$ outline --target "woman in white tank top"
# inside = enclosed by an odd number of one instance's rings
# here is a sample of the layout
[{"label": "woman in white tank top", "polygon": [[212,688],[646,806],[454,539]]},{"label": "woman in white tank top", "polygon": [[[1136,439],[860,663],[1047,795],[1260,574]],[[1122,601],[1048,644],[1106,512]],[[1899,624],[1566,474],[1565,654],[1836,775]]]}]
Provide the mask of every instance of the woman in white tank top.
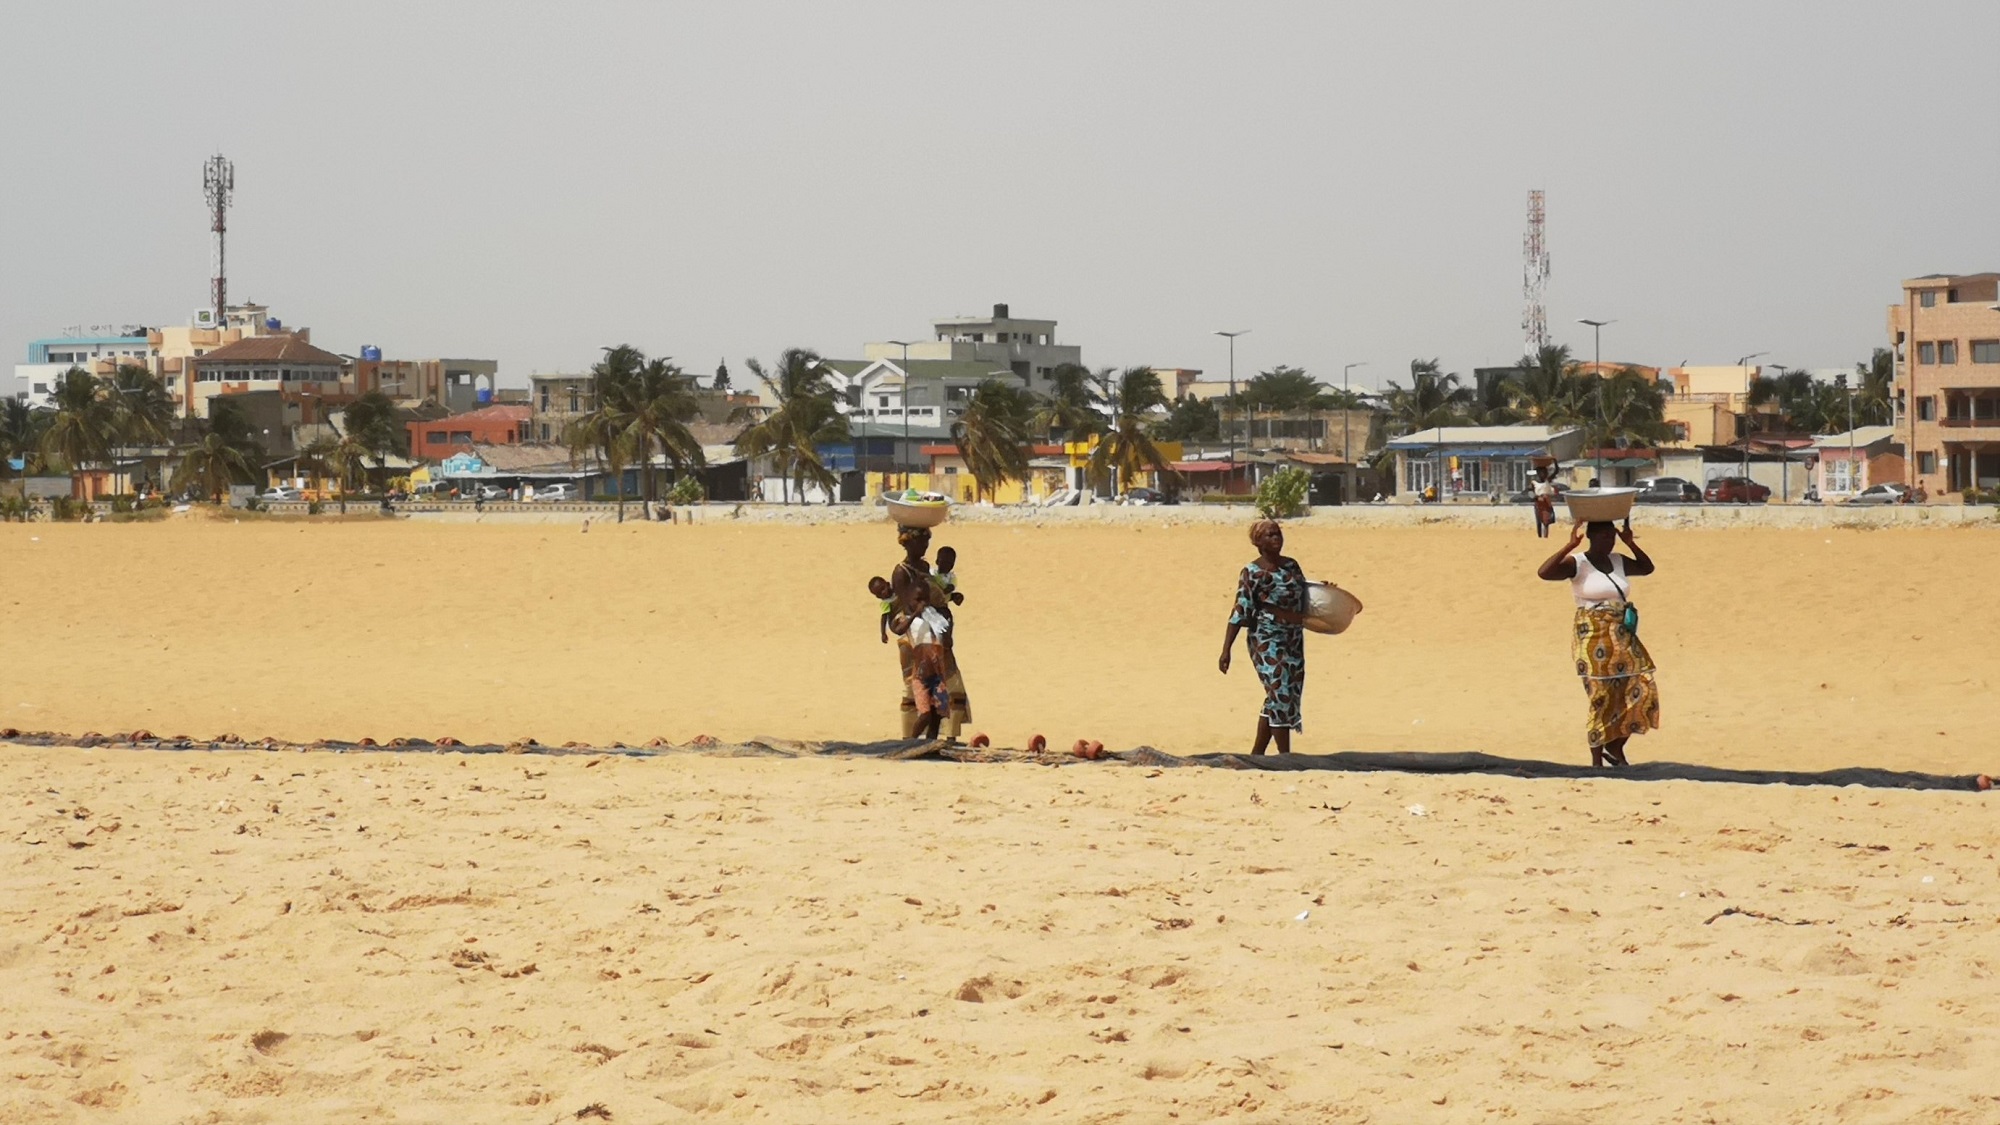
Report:
[{"label": "woman in white tank top", "polygon": [[[1659,726],[1659,696],[1654,679],[1655,665],[1638,635],[1638,615],[1631,598],[1631,580],[1655,573],[1654,562],[1636,543],[1628,518],[1622,529],[1605,521],[1574,525],[1566,544],[1540,566],[1537,573],[1544,581],[1569,581],[1575,605],[1571,651],[1588,699],[1587,737],[1594,766],[1622,767],[1628,764],[1624,751],[1628,737]],[[1620,539],[1631,551],[1630,558],[1613,550]],[[1588,533],[1589,549],[1578,552]]]}]

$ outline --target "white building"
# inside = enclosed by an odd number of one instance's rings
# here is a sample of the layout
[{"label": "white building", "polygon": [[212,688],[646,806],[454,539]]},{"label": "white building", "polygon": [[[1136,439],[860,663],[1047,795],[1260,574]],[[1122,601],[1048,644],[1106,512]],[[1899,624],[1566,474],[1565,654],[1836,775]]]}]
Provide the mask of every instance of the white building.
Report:
[{"label": "white building", "polygon": [[1055,343],[1056,320],[1012,318],[1006,304],[996,304],[991,317],[953,317],[934,320],[931,340],[866,343],[862,360],[826,360],[824,366],[842,411],[854,419],[879,424],[949,427],[979,384],[989,379],[1013,380],[1029,392],[1044,393],[1051,388],[1054,369],[1065,364],[1081,365],[1081,347]]},{"label": "white building", "polygon": [[29,344],[26,363],[14,365],[14,385],[8,391],[9,397],[25,398],[32,408],[48,407],[55,382],[72,366],[90,370],[101,361],[108,364],[128,362],[148,367],[153,350],[145,327],[133,325],[114,327],[109,325],[75,329],[75,335],[35,340]]}]

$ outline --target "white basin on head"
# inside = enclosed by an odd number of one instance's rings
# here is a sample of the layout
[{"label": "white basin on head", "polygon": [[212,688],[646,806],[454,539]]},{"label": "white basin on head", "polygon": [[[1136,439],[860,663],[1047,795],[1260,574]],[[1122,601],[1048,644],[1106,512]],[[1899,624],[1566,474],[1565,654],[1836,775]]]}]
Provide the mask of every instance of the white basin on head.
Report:
[{"label": "white basin on head", "polygon": [[1571,490],[1563,495],[1572,518],[1587,521],[1618,521],[1630,516],[1639,489],[1626,487]]}]

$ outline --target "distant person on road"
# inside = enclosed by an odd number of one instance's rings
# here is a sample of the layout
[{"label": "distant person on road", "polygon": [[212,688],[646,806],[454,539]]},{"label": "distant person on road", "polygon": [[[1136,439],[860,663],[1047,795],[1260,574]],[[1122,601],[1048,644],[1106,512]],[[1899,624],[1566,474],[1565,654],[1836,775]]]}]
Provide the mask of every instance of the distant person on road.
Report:
[{"label": "distant person on road", "polygon": [[[1621,529],[1606,520],[1575,524],[1565,544],[1539,567],[1537,574],[1544,582],[1569,581],[1574,599],[1572,654],[1588,700],[1587,737],[1594,766],[1626,767],[1625,745],[1630,736],[1659,728],[1660,710],[1654,663],[1638,635],[1638,612],[1630,597],[1630,580],[1655,573],[1653,560],[1639,548],[1628,518]],[[1629,557],[1613,551],[1620,539],[1632,552]],[[1587,536],[1588,550],[1576,551]]]},{"label": "distant person on road", "polygon": [[1537,466],[1535,477],[1531,485],[1535,525],[1538,537],[1546,539],[1555,520],[1554,507],[1556,491],[1550,466]]}]

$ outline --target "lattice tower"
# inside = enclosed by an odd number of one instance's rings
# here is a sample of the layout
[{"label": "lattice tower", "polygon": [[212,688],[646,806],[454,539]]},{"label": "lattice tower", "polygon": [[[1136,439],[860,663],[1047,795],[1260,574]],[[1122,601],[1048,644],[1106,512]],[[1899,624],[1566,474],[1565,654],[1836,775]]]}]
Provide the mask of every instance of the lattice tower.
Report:
[{"label": "lattice tower", "polygon": [[218,329],[226,326],[226,213],[231,204],[234,189],[233,164],[218,153],[206,162],[204,172],[204,192],[212,217],[213,249],[211,299]]},{"label": "lattice tower", "polygon": [[1544,190],[1529,191],[1527,209],[1527,227],[1523,243],[1523,294],[1525,305],[1522,326],[1524,331],[1525,355],[1534,358],[1549,342],[1545,292],[1550,273],[1550,259],[1545,236],[1545,209]]}]

